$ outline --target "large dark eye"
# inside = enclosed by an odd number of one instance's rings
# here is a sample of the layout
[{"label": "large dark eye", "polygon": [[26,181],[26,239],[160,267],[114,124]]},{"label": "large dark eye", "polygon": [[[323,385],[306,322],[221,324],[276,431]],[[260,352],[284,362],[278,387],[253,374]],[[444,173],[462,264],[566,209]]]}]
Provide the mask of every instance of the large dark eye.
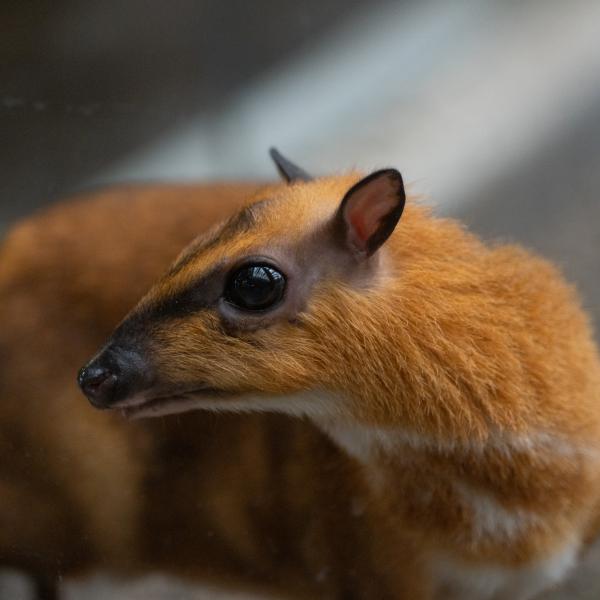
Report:
[{"label": "large dark eye", "polygon": [[246,310],[263,310],[272,306],[279,302],[283,296],[286,283],[284,275],[268,264],[250,264],[242,267],[231,274],[226,287],[224,297],[229,303]]}]

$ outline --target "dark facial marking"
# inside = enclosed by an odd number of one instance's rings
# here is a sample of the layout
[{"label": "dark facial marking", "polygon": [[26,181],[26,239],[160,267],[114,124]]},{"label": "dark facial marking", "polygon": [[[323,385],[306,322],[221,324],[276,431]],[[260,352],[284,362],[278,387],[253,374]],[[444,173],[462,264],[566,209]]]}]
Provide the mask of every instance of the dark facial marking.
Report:
[{"label": "dark facial marking", "polygon": [[157,320],[186,317],[196,312],[215,306],[223,291],[224,275],[222,268],[218,267],[193,281],[170,296],[162,299],[151,308],[152,317]]},{"label": "dark facial marking", "polygon": [[223,274],[219,268],[190,283],[186,287],[171,294],[141,305],[120,325],[115,333],[116,338],[134,338],[141,342],[147,335],[154,325],[168,320],[184,318],[197,312],[214,307],[221,295],[223,286]]},{"label": "dark facial marking", "polygon": [[172,276],[177,274],[194,261],[201,253],[233,239],[238,235],[249,232],[256,223],[256,207],[268,200],[264,200],[244,208],[227,220],[222,227],[215,234],[211,239],[203,239],[197,244],[193,244],[180,259],[176,261],[168,271],[168,275]]}]

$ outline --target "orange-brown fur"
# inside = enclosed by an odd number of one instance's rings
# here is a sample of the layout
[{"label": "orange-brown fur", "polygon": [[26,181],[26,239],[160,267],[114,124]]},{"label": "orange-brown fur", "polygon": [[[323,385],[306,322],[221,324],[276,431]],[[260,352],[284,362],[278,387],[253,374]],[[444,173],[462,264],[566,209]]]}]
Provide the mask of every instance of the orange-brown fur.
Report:
[{"label": "orange-brown fur", "polygon": [[[261,393],[272,399],[318,388],[330,400],[324,413],[316,401],[311,414],[316,426],[279,417],[203,417],[191,413],[163,421],[128,424],[103,414],[91,414],[74,390],[73,371],[97,345],[184,241],[205,228],[189,199],[179,205],[177,189],[150,190],[156,204],[140,200],[129,215],[119,214],[119,228],[138,223],[98,254],[99,239],[116,234],[107,222],[118,212],[108,199],[59,210],[18,230],[6,244],[0,265],[4,319],[1,353],[7,356],[3,396],[11,398],[1,416],[9,431],[19,433],[14,449],[35,445],[52,450],[19,468],[22,473],[50,459],[51,487],[61,507],[80,518],[73,531],[86,531],[96,558],[119,565],[140,560],[192,572],[206,566],[250,574],[310,593],[308,581],[317,579],[331,593],[372,597],[427,597],[426,584],[435,577],[435,562],[441,555],[468,566],[491,565],[515,569],[546,559],[575,538],[593,538],[599,500],[600,366],[590,328],[575,295],[552,266],[516,247],[487,247],[452,221],[437,219],[418,203],[409,203],[395,233],[374,258],[372,271],[352,281],[336,275],[319,281],[298,318],[224,337],[213,311],[161,326],[154,335],[155,361],[164,376],[177,383],[201,375],[213,385],[244,395]],[[199,251],[192,260],[158,280],[139,306],[174,292],[214,264],[273,246],[292,246],[317,233],[357,177],[353,175],[288,187],[234,188],[227,208],[268,197],[250,231],[208,245],[205,237],[191,247]],[[478,531],[476,508],[468,499],[481,495],[508,514],[535,515],[510,533]],[[378,432],[360,456],[348,455],[343,440],[347,432]],[[423,579],[405,563],[415,544],[430,570]],[[20,478],[20,493],[39,496],[40,478]],[[0,552],[9,556],[15,541],[0,539]],[[175,531],[183,547],[158,539]],[[211,196],[215,190],[200,187],[189,195]],[[172,463],[184,456],[186,469],[177,473]],[[75,221],[83,216],[90,229],[76,230]],[[44,516],[51,532],[59,515]],[[166,235],[157,243],[152,226]],[[100,507],[97,497],[112,490]],[[15,501],[10,511],[26,505]]]},{"label": "orange-brown fur", "polygon": [[[385,451],[377,467],[396,493],[386,487],[385,502],[394,502],[396,518],[405,504],[413,519],[431,522],[425,533],[452,552],[464,558],[518,564],[547,553],[574,531],[585,531],[597,510],[600,469],[597,453],[600,436],[600,367],[589,324],[573,292],[551,265],[516,247],[489,248],[451,221],[432,218],[427,208],[410,203],[394,236],[387,245],[377,275],[361,290],[340,279],[320,281],[298,323],[282,323],[233,338],[223,336],[215,326],[213,313],[201,313],[158,333],[160,369],[177,382],[202,372],[212,385],[245,393],[292,394],[307,389],[322,389],[348,400],[333,419],[393,431],[398,428],[431,440],[432,448],[396,450],[403,459],[386,465]],[[149,300],[169,292],[224,258],[255,253],[266,246],[292,243],[311,232],[335,207],[355,178],[335,178],[271,193],[273,206],[263,208],[252,231],[210,247],[174,276],[168,275],[149,292]],[[476,489],[488,493],[504,507],[531,510],[544,517],[538,526],[527,528],[508,545],[503,541],[463,542],[470,525],[468,510],[458,502],[451,484],[457,478]],[[505,439],[529,439],[534,447],[516,448],[506,457]],[[417,497],[429,488],[432,495],[426,506],[411,504],[411,491]],[[261,343],[257,349],[249,347],[246,337]],[[554,446],[567,445],[566,455]],[[200,339],[203,351],[193,352]]]},{"label": "orange-brown fur", "polygon": [[[0,349],[2,360],[0,415],[0,564],[21,568],[50,579],[101,569],[133,574],[157,570],[194,578],[274,586],[290,595],[330,597],[383,597],[387,594],[419,599],[424,582],[419,576],[411,542],[400,532],[386,532],[377,522],[379,515],[363,515],[366,501],[356,466],[310,423],[276,415],[210,415],[199,413],[153,421],[127,422],[119,415],[92,411],[76,386],[75,372],[187,242],[247,202],[257,184],[203,186],[155,185],[126,187],[92,193],[46,211],[17,225],[7,236],[0,255]],[[375,538],[372,529],[383,530]]]}]

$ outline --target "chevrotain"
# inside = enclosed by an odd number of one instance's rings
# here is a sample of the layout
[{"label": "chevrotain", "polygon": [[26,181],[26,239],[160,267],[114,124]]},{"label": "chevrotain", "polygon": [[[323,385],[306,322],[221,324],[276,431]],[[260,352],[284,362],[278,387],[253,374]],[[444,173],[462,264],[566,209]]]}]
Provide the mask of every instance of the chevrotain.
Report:
[{"label": "chevrotain", "polygon": [[[189,576],[236,577],[308,597],[527,599],[565,577],[597,530],[600,496],[600,363],[589,325],[574,291],[552,265],[515,246],[487,246],[453,221],[434,217],[428,208],[405,196],[402,178],[395,169],[314,179],[275,152],[273,156],[286,183],[277,185],[159,186],[120,189],[54,209],[17,227],[6,241],[0,261],[3,374],[1,496],[0,552],[4,560],[46,577],[91,566],[122,570],[161,569]],[[79,373],[78,384],[99,412],[93,413],[75,392],[73,366],[98,350]],[[106,334],[141,296],[110,335]]]},{"label": "chevrotain", "polygon": [[409,535],[385,531],[389,546],[379,546],[370,526],[378,517],[367,513],[360,469],[310,423],[275,414],[247,415],[197,413],[154,420],[128,421],[118,414],[91,410],[74,380],[78,369],[189,241],[242,207],[263,185],[255,183],[203,185],[130,185],[84,193],[20,222],[7,234],[0,252],[0,356],[0,566],[22,569],[35,577],[41,599],[55,597],[58,579],[103,570],[130,577],[155,572],[256,590],[277,591],[280,596],[306,598],[393,597],[386,590],[400,590],[408,598],[421,598],[423,584],[415,574],[419,568]]}]

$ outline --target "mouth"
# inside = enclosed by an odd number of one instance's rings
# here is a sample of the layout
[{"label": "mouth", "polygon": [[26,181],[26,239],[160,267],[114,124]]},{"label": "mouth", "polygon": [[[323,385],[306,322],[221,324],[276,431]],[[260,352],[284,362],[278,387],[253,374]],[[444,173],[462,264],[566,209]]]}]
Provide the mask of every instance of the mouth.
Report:
[{"label": "mouth", "polygon": [[220,400],[231,395],[223,390],[207,387],[195,389],[179,392],[168,395],[151,396],[144,394],[135,396],[114,404],[111,408],[120,410],[125,418],[132,420],[183,413],[204,408],[208,403]]}]

